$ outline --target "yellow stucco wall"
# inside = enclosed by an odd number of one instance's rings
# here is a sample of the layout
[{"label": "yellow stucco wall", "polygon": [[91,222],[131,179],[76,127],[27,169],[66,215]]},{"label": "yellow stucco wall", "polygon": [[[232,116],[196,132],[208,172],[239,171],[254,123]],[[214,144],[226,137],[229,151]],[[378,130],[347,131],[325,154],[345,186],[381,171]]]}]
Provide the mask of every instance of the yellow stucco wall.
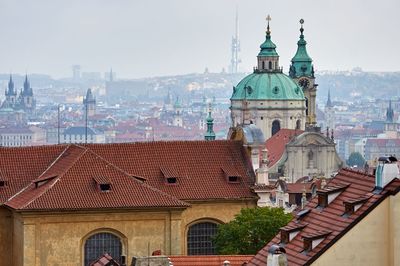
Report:
[{"label": "yellow stucco wall", "polygon": [[[375,265],[384,266],[386,265],[395,266],[399,265],[399,247],[400,227],[398,221],[400,217],[400,203],[400,192],[394,197],[389,197],[382,202],[360,222],[348,232],[315,261],[312,265],[315,266],[343,265],[341,266],[352,265]],[[397,221],[394,221],[394,215],[397,215]],[[394,260],[396,257],[396,263]],[[393,257],[396,252],[397,254]]]},{"label": "yellow stucco wall", "polygon": [[[72,212],[68,213],[20,213],[13,212],[13,221],[12,226],[8,224],[9,232],[13,232],[12,244],[8,248],[14,252],[9,261],[0,261],[0,266],[7,265],[21,266],[56,265],[81,266],[83,261],[83,249],[85,240],[93,234],[99,232],[110,232],[119,236],[123,244],[123,254],[127,256],[128,264],[134,256],[147,256],[149,252],[160,249],[164,254],[178,255],[186,253],[186,233],[189,225],[201,221],[209,220],[224,223],[230,221],[242,208],[255,206],[255,200],[251,201],[223,202],[204,202],[192,203],[192,206],[185,210],[169,210],[123,211]],[[0,215],[0,224],[5,222],[4,218]],[[0,237],[6,236],[0,230]],[[3,249],[8,247],[4,245]]]}]

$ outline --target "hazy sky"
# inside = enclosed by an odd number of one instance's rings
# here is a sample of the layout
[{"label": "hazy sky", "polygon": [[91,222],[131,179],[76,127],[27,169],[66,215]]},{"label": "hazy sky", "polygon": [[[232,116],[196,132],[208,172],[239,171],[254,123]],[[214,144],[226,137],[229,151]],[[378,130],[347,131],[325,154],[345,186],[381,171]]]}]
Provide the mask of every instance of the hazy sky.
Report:
[{"label": "hazy sky", "polygon": [[271,15],[272,40],[276,43],[282,67],[287,71],[290,61],[296,50],[296,44],[299,34],[299,18],[305,18],[305,36],[308,43],[308,52],[313,59],[316,70],[346,70],[358,66],[371,71],[400,71],[400,0],[304,0],[300,1],[242,0],[71,0],[0,0],[0,73],[43,73],[58,77],[71,76],[71,65],[80,64],[83,71],[107,71],[112,67],[119,77],[132,78],[198,72],[203,72],[206,66],[213,72],[219,72],[224,67],[228,69],[230,58],[230,42],[234,31],[235,9],[237,4],[239,10],[242,71],[251,71],[256,62],[256,55],[265,37],[266,22],[265,18],[267,14]]}]

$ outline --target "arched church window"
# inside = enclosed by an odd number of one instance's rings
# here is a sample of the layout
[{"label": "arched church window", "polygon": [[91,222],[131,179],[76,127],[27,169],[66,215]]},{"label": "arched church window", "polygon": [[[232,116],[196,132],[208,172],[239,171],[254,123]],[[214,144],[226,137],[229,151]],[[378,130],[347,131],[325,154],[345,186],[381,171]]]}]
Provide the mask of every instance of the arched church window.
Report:
[{"label": "arched church window", "polygon": [[122,254],[122,246],[121,239],[117,236],[111,233],[106,232],[102,232],[93,235],[88,238],[85,242],[84,247],[84,266],[89,266],[91,262],[95,261],[97,259],[105,253],[108,253],[115,261],[119,262]]},{"label": "arched church window", "polygon": [[301,126],[301,120],[297,120],[296,123],[296,130],[299,130]]},{"label": "arched church window", "polygon": [[277,133],[280,129],[280,124],[279,120],[274,120],[272,123],[272,136]]},{"label": "arched church window", "polygon": [[212,222],[201,222],[193,225],[189,228],[187,236],[187,255],[215,255],[216,251],[215,247],[211,239],[216,235],[217,231],[217,224]]},{"label": "arched church window", "polygon": [[269,61],[269,69],[272,69],[272,63],[273,62]]}]

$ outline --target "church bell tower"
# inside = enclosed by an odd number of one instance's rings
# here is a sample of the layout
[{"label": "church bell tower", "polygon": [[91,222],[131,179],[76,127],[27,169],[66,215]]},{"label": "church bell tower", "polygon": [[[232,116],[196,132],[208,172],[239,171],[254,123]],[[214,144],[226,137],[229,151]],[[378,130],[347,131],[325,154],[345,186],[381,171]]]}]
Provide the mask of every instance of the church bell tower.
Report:
[{"label": "church bell tower", "polygon": [[317,86],[318,86],[315,82],[314,69],[311,58],[308,54],[306,48],[307,41],[304,38],[304,29],[303,27],[304,21],[302,18],[300,21],[301,26],[300,31],[300,38],[297,43],[298,47],[295,56],[292,58],[289,72],[289,76],[302,88],[304,95],[306,99],[306,128],[316,127],[316,100]]}]

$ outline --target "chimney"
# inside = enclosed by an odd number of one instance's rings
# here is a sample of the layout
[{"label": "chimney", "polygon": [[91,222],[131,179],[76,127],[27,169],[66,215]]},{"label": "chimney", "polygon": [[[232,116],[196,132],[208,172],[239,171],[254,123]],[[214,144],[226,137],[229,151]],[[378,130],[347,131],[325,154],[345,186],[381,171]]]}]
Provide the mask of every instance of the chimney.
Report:
[{"label": "chimney", "polygon": [[251,147],[251,159],[254,172],[255,171],[260,167],[259,152],[259,151],[258,147]]},{"label": "chimney", "polygon": [[375,193],[379,193],[383,188],[395,178],[400,178],[399,166],[398,166],[396,157],[392,156],[383,156],[378,159],[378,165],[375,172]]},{"label": "chimney", "polygon": [[267,266],[287,266],[288,264],[286,253],[285,249],[284,248],[277,245],[273,245],[268,249]]},{"label": "chimney", "polygon": [[256,171],[256,183],[259,184],[268,185],[269,183],[269,179],[268,156],[267,152],[268,153],[267,149],[264,148],[262,151],[262,155],[260,167]]}]

